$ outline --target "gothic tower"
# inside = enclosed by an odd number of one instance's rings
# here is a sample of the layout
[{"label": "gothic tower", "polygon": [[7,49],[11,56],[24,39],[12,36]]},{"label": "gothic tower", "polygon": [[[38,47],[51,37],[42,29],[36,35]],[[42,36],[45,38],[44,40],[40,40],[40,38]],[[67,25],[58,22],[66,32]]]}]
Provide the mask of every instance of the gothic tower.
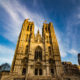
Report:
[{"label": "gothic tower", "polygon": [[53,26],[54,25],[50,22],[49,24],[44,23],[43,26],[42,32],[44,33],[42,33],[43,37],[44,51],[45,55],[45,59],[47,67],[48,70],[50,75],[55,76],[60,79],[62,80],[61,77],[61,76],[63,73],[61,61],[59,48],[55,33]]},{"label": "gothic tower", "polygon": [[42,34],[41,36],[38,29],[38,31],[36,35],[34,33],[34,23],[29,21],[26,19],[23,24],[22,27],[18,40],[15,52],[14,58],[12,64],[11,71],[9,72],[13,73],[17,73],[17,75],[23,76],[23,79],[19,79],[17,76],[17,79],[16,78],[13,80],[38,80],[36,79],[41,80],[39,79],[47,80],[52,80],[56,79],[55,80],[59,79],[63,80],[61,78],[62,72],[62,68],[60,54],[58,45],[56,37],[54,30],[53,25],[52,23],[47,24],[45,23],[44,22],[42,30]]}]

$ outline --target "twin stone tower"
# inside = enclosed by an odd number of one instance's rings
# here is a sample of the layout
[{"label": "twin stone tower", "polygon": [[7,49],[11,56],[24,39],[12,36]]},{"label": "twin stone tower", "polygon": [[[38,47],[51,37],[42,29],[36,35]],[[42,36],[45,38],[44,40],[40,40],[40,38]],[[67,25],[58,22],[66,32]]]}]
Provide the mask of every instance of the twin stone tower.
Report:
[{"label": "twin stone tower", "polygon": [[38,31],[36,35],[34,33],[34,23],[29,21],[26,19],[23,24],[22,27],[17,43],[17,44],[14,56],[11,68],[10,73],[11,78],[10,79],[6,78],[8,79],[2,79],[5,80],[62,80],[62,77],[63,73],[61,61],[59,48],[55,33],[53,26],[53,24],[52,23],[46,24],[48,23],[43,23],[42,32],[42,37],[40,34],[38,29]]}]

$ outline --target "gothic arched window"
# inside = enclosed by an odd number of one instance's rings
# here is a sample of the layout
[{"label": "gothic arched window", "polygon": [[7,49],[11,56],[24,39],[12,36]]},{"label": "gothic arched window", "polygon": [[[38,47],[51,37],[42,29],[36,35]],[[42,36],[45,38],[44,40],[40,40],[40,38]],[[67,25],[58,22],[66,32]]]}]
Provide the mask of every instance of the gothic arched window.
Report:
[{"label": "gothic arched window", "polygon": [[51,68],[51,74],[54,75],[54,70],[55,69]]},{"label": "gothic arched window", "polygon": [[39,69],[39,75],[42,75],[42,69]]},{"label": "gothic arched window", "polygon": [[29,25],[27,28],[27,31],[29,31]]},{"label": "gothic arched window", "polygon": [[22,73],[22,75],[25,75],[26,73],[26,68],[23,68]]},{"label": "gothic arched window", "polygon": [[35,60],[38,60],[38,58],[41,62],[42,58],[42,51],[41,47],[38,46],[35,51],[35,58],[34,56]]},{"label": "gothic arched window", "polygon": [[35,75],[38,75],[38,69],[36,67],[35,71]]},{"label": "gothic arched window", "polygon": [[30,28],[30,31],[32,31],[32,25]]},{"label": "gothic arched window", "polygon": [[42,69],[40,68],[35,68],[35,75],[42,75]]},{"label": "gothic arched window", "polygon": [[27,44],[26,49],[26,54],[28,54],[28,49],[29,49]]}]

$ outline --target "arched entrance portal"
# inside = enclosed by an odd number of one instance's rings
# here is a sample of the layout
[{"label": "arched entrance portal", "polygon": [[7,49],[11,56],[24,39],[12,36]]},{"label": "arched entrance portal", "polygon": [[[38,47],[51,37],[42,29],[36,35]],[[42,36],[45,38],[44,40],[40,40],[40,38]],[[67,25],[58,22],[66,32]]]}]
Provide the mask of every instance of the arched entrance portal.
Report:
[{"label": "arched entrance portal", "polygon": [[43,73],[42,69],[42,65],[41,62],[36,62],[35,65],[35,75],[42,75]]},{"label": "arched entrance portal", "polygon": [[42,49],[39,45],[35,50],[35,53],[34,58],[36,62],[35,63],[35,75],[42,75],[43,71],[42,73],[42,63],[41,65],[42,57]]}]

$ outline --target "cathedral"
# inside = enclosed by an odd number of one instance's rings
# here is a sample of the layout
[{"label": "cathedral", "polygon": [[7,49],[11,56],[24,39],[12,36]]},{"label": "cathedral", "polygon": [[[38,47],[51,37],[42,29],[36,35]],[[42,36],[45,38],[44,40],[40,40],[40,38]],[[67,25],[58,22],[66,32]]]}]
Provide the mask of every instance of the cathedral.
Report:
[{"label": "cathedral", "polygon": [[[60,54],[59,48],[55,33],[53,25],[50,21],[49,25],[48,23],[43,23],[42,32],[42,36],[39,31],[38,29],[36,36],[34,33],[34,22],[32,22],[27,19],[26,19],[23,24],[22,27],[17,43],[15,52],[10,72],[4,72],[2,75],[1,80],[80,80],[80,73],[78,74],[77,72],[74,76],[70,74],[69,75],[64,73],[66,70],[65,70],[63,65],[67,64],[65,63],[62,64]],[[69,66],[71,65],[70,63]]]}]

